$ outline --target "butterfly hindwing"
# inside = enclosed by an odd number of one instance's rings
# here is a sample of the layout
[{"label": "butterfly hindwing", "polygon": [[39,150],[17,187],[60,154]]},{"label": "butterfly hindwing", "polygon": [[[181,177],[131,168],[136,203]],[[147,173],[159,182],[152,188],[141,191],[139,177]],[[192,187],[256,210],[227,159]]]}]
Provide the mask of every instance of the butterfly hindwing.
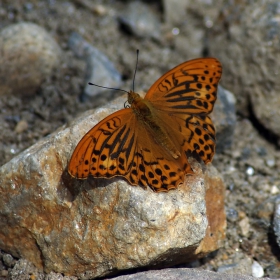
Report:
[{"label": "butterfly hindwing", "polygon": [[130,183],[139,183],[144,186],[150,186],[154,190],[158,192],[161,191],[165,191],[176,188],[178,184],[183,183],[185,171],[184,173],[183,167],[180,161],[175,161],[174,159],[167,150],[156,142],[156,138],[151,132],[146,130],[144,126],[138,126],[136,147],[132,167],[129,173],[125,176]]}]

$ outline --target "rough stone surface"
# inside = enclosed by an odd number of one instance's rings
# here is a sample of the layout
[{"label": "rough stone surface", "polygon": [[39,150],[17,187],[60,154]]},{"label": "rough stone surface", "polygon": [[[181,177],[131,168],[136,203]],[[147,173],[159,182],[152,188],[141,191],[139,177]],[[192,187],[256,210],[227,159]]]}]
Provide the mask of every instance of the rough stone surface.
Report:
[{"label": "rough stone surface", "polygon": [[187,177],[185,184],[178,189],[167,193],[157,193],[128,185],[123,179],[91,179],[83,182],[69,177],[66,170],[68,161],[74,147],[83,134],[99,120],[103,119],[112,109],[100,109],[95,111],[94,115],[81,118],[70,127],[60,131],[37,143],[0,168],[0,248],[14,256],[26,258],[46,272],[52,271],[87,279],[128,269],[146,266],[154,267],[176,264],[198,258],[220,247],[225,236],[224,186],[216,170],[209,164],[204,173],[194,161],[195,175]]},{"label": "rough stone surface", "polygon": [[[171,42],[174,47],[188,58],[193,58],[200,57],[204,50],[205,46],[207,43],[206,36],[208,29],[211,29],[218,15],[219,11],[218,7],[220,6],[221,0],[216,0],[214,5],[212,1],[204,0],[201,1],[193,0],[184,1],[180,0],[164,0],[163,2],[165,25],[166,34],[165,35]],[[212,54],[215,58],[215,53]]]},{"label": "rough stone surface", "polygon": [[29,95],[34,94],[44,80],[49,77],[55,67],[59,65],[61,53],[60,47],[47,31],[41,27],[33,23],[22,22],[20,23],[10,25],[1,30],[0,35],[0,88],[0,95],[7,94]]},{"label": "rough stone surface", "polygon": [[[276,239],[276,241],[279,247],[280,247],[280,196],[276,197],[278,198],[275,198],[274,212],[273,219],[273,228]],[[271,215],[270,216],[271,218]]]},{"label": "rough stone surface", "polygon": [[224,70],[222,82],[230,90],[236,94],[238,111],[244,115],[248,115],[248,104],[250,104],[257,119],[261,124],[279,137],[280,135],[280,116],[279,112],[280,102],[280,81],[279,76],[280,62],[280,48],[279,41],[280,31],[279,12],[280,6],[279,1],[275,0],[265,1],[231,1],[227,0],[220,7],[221,14],[210,34],[209,39],[210,52],[220,59]]},{"label": "rough stone surface", "polygon": [[[157,270],[142,272],[134,274],[121,276],[112,279],[115,280],[127,280],[131,279],[144,280],[163,280],[161,279],[170,280],[175,280],[179,279],[186,280],[202,279],[215,280],[252,280],[257,278],[249,276],[245,276],[240,274],[236,274],[218,273],[210,271],[184,268],[179,268],[175,269],[169,269]],[[264,279],[270,279],[268,278],[261,278]]]}]

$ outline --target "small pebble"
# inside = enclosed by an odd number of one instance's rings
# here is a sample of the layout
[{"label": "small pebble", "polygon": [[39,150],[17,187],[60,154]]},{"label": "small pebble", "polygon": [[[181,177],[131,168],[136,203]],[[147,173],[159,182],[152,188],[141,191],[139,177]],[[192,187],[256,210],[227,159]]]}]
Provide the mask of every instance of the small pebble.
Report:
[{"label": "small pebble", "polygon": [[1,270],[0,273],[0,277],[7,277],[8,275],[8,270]]},{"label": "small pebble", "polygon": [[9,254],[4,254],[3,256],[3,260],[4,264],[8,267],[12,267],[14,265],[14,261],[13,257]]},{"label": "small pebble", "polygon": [[227,209],[226,210],[226,215],[228,220],[232,222],[234,222],[238,220],[238,212],[233,208],[229,208]]},{"label": "small pebble", "polygon": [[250,176],[254,175],[254,168],[250,166],[246,169],[246,173],[249,177]]},{"label": "small pebble", "polygon": [[279,193],[279,188],[275,185],[274,184],[271,188],[271,194],[275,194]]},{"label": "small pebble", "polygon": [[247,216],[243,218],[239,223],[240,229],[241,227],[241,232],[243,236],[247,236],[249,232],[250,228],[249,219]]},{"label": "small pebble", "polygon": [[26,120],[20,120],[17,124],[15,128],[15,132],[19,134],[23,132],[28,129],[28,124]]},{"label": "small pebble", "polygon": [[267,159],[266,162],[267,166],[270,167],[274,167],[275,165],[275,159]]},{"label": "small pebble", "polygon": [[264,276],[264,270],[262,266],[256,261],[253,261],[252,268],[252,276],[258,278],[260,278]]}]

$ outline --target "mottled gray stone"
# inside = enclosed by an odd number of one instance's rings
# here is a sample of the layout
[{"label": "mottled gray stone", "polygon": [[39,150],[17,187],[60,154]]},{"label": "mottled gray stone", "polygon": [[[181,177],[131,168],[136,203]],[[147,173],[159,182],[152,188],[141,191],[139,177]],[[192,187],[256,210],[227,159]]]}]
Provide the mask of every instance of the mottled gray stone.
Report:
[{"label": "mottled gray stone", "polygon": [[273,228],[276,239],[276,241],[279,247],[280,247],[280,196],[279,196],[275,198],[273,221]]},{"label": "mottled gray stone", "polygon": [[220,59],[224,69],[223,78],[221,83],[235,94],[237,99],[237,110],[243,115],[247,116],[251,113],[248,109],[250,104],[252,110],[259,123],[279,137],[280,135],[280,94],[280,81],[279,77],[280,73],[280,46],[279,42],[280,32],[280,27],[279,14],[280,4],[278,0],[260,1],[243,1],[237,2],[228,0],[217,6],[221,14],[209,34],[209,43],[210,53]]},{"label": "mottled gray stone", "polygon": [[120,13],[119,20],[124,27],[129,31],[135,35],[141,38],[149,38],[160,39],[160,22],[156,14],[151,10],[149,6],[140,1],[133,1],[127,4],[127,8]]},{"label": "mottled gray stone", "polygon": [[217,142],[216,147],[216,152],[220,153],[227,149],[231,146],[233,139],[234,131],[236,124],[236,113],[235,106],[236,100],[233,94],[222,87],[220,85],[218,88],[218,97],[214,107],[213,113],[212,113],[211,117],[215,125]]},{"label": "mottled gray stone", "polygon": [[[122,82],[121,75],[117,70],[114,65],[104,53],[93,46],[85,40],[77,33],[73,32],[70,37],[68,43],[69,46],[73,51],[76,56],[85,60],[86,62],[86,66],[85,85],[84,94],[83,98],[94,98],[96,106],[100,102],[96,100],[99,98],[103,98],[98,94],[108,91],[108,89],[106,89],[94,86],[87,84],[90,82],[102,86],[115,88],[119,88]],[[107,100],[111,95],[106,95]],[[104,94],[103,95],[104,100]]]},{"label": "mottled gray stone", "polygon": [[[121,276],[113,278],[111,280],[128,280],[132,279],[139,280],[163,280],[161,279],[170,280],[194,280],[198,279],[213,280],[253,280],[258,278],[249,276],[239,275],[241,274],[236,274],[218,273],[210,271],[193,269],[183,268],[175,268],[171,269],[156,270],[143,272],[134,274]],[[268,278],[261,278],[264,279],[270,279]]]},{"label": "mottled gray stone", "polygon": [[39,26],[33,23],[23,22],[10,25],[2,29],[0,33],[0,95],[7,94],[30,95],[34,94],[44,80],[51,75],[54,68],[59,66],[62,51],[56,42],[46,30]]}]

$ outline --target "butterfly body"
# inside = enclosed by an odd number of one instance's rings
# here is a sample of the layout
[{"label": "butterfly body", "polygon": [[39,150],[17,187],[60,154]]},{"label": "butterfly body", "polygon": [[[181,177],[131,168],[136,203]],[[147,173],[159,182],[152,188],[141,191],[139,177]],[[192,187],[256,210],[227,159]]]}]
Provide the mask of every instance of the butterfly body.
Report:
[{"label": "butterfly body", "polygon": [[[153,139],[157,142],[158,145],[162,145],[174,158],[178,158],[181,154],[180,153],[175,146],[173,141],[170,138],[167,133],[164,129],[164,125],[162,123],[160,119],[155,113],[156,109],[155,109],[150,101],[146,99],[141,98],[137,93],[130,91],[128,95],[128,100],[130,100],[131,108],[137,117],[138,120],[146,127],[147,131],[151,134]],[[134,97],[130,99],[130,95]]]},{"label": "butterfly body", "polygon": [[212,160],[215,149],[215,129],[208,114],[212,111],[216,99],[217,87],[222,71],[219,61],[213,58],[202,58],[188,61],[177,66],[169,71],[156,81],[149,90],[144,98],[131,90],[128,94],[128,102],[131,108],[126,108],[116,112],[101,121],[86,134],[79,143],[74,151],[69,164],[68,171],[71,176],[82,180],[89,176],[110,178],[116,176],[124,177],[133,185],[149,186],[155,191],[166,191],[177,188],[179,184],[184,182],[184,175],[193,173],[187,157],[193,153],[202,159],[206,164]]}]

